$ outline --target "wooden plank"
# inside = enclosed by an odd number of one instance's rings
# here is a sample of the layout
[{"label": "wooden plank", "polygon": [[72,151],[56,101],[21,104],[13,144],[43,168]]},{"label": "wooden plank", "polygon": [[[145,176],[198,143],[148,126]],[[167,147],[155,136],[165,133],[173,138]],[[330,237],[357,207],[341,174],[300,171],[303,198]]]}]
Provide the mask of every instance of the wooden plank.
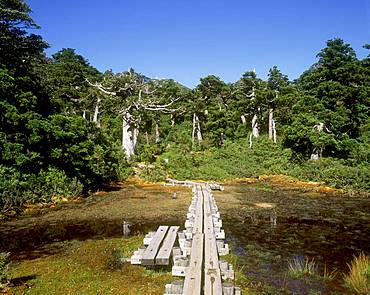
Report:
[{"label": "wooden plank", "polygon": [[158,265],[169,265],[170,261],[170,257],[172,252],[172,249],[176,240],[178,229],[179,231],[179,226],[171,226],[163,242],[163,244],[158,253],[155,260],[155,264]]},{"label": "wooden plank", "polygon": [[204,196],[204,226],[205,244],[204,271],[204,295],[222,295],[222,289],[221,274],[219,266],[218,254],[216,241],[213,224],[213,219],[211,211],[211,197],[209,191],[205,189],[203,190]]},{"label": "wooden plank", "polygon": [[189,267],[187,269],[184,283],[183,294],[186,295],[201,295],[202,270],[203,250],[204,233],[195,233],[193,237],[192,247],[191,252]]},{"label": "wooden plank", "polygon": [[157,231],[156,232],[149,245],[145,251],[142,257],[141,261],[142,265],[154,265],[155,261],[155,258],[161,244],[165,236],[168,229],[168,226],[159,226]]},{"label": "wooden plank", "polygon": [[195,215],[194,220],[193,233],[202,233],[203,231],[203,195],[201,191],[201,188],[198,184],[196,187],[196,191],[197,199]]}]

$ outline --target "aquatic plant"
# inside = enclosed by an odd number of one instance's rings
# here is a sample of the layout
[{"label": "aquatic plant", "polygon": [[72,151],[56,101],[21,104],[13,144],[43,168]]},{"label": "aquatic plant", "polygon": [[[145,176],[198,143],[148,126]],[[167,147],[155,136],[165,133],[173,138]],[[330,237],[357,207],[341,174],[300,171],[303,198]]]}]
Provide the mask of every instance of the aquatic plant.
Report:
[{"label": "aquatic plant", "polygon": [[324,280],[328,280],[329,281],[334,280],[338,275],[338,271],[339,273],[338,269],[334,269],[331,271],[329,271],[325,263],[324,265],[324,269],[323,274],[322,276]]},{"label": "aquatic plant", "polygon": [[295,256],[292,260],[288,262],[288,270],[291,276],[299,278],[301,277],[308,276],[316,274],[317,270],[317,266],[315,261],[314,258],[310,259],[306,256],[306,257],[299,256]]},{"label": "aquatic plant", "polygon": [[10,253],[0,253],[0,289],[5,288],[8,283],[8,271],[9,259]]},{"label": "aquatic plant", "polygon": [[124,262],[124,258],[123,254],[121,250],[114,249],[113,251],[112,249],[112,255],[109,261],[108,262],[108,268],[113,270],[121,268]]},{"label": "aquatic plant", "polygon": [[363,253],[361,253],[358,257],[354,257],[354,258],[350,264],[348,264],[349,270],[349,274],[345,275],[344,281],[346,285],[350,290],[356,294],[370,294],[370,256],[368,256]]}]

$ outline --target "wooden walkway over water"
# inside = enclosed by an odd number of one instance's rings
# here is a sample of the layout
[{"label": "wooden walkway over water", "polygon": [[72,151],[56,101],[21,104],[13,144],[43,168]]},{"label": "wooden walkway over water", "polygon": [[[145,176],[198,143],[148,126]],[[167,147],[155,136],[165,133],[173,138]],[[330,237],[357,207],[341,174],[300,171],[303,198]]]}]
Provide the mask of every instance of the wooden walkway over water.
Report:
[{"label": "wooden walkway over water", "polygon": [[[178,282],[166,285],[166,291],[165,295],[173,294],[196,295],[204,294],[209,295],[235,294],[236,295],[241,294],[240,288],[234,286],[232,282],[234,278],[234,273],[232,265],[229,265],[226,261],[220,260],[220,257],[229,253],[228,245],[224,243],[225,234],[222,228],[222,221],[215,201],[210,188],[209,184],[194,183],[192,203],[189,207],[185,224],[185,232],[179,235],[179,244],[185,254],[189,254],[190,260],[184,271],[185,277],[183,288]],[[174,254],[174,258],[173,275],[181,275],[181,267],[183,260]]]},{"label": "wooden walkway over water", "polygon": [[[157,265],[170,265],[170,255],[173,262],[172,275],[179,278],[166,285],[164,295],[198,295],[202,294],[209,295],[241,295],[240,288],[233,285],[234,277],[234,273],[233,266],[219,258],[229,253],[228,245],[224,243],[225,235],[217,206],[211,191],[211,186],[204,183],[187,182],[183,185],[192,185],[193,195],[192,200],[187,213],[187,218],[185,222],[185,230],[179,232],[179,226],[160,226],[156,232],[149,233],[144,239],[144,243],[147,247],[139,249],[131,258],[131,263],[150,266]],[[174,246],[176,241],[176,234],[179,246]]]}]

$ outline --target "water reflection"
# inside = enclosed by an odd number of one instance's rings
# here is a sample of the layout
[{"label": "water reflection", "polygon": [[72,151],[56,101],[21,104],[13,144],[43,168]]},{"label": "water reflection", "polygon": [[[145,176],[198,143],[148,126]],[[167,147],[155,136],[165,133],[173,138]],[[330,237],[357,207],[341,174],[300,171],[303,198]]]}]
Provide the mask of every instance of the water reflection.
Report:
[{"label": "water reflection", "polygon": [[[358,198],[341,196],[316,194],[314,198],[306,195],[307,193],[295,190],[286,190],[270,187],[267,192],[257,186],[249,185],[229,186],[224,190],[237,196],[242,203],[240,208],[234,208],[221,213],[224,219],[225,229],[230,243],[234,245],[234,252],[240,257],[246,272],[254,281],[272,285],[285,292],[296,294],[309,294],[309,292],[317,291],[326,294],[343,293],[340,276],[331,283],[315,277],[307,276],[304,280],[292,278],[288,274],[289,262],[295,257],[314,259],[318,274],[335,271],[347,272],[347,265],[354,255],[358,255],[361,251],[370,254],[370,200],[366,198]],[[274,206],[266,206],[270,203]]]}]

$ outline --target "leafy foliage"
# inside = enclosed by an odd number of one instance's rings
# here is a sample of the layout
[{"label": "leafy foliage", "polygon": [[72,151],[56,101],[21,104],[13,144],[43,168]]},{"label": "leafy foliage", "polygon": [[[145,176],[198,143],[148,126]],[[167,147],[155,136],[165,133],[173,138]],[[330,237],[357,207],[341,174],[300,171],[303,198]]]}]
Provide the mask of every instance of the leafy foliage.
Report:
[{"label": "leafy foliage", "polygon": [[65,49],[54,55],[52,60],[48,60],[44,55],[43,51],[47,46],[40,36],[30,34],[25,30],[38,27],[29,15],[31,9],[21,0],[1,1],[0,12],[0,124],[0,207],[4,210],[14,207],[18,208],[26,202],[47,202],[58,196],[69,198],[95,188],[103,183],[118,179],[121,168],[126,165],[121,159],[121,153],[115,142],[105,131],[98,128],[92,123],[75,114],[82,114],[84,99],[90,95],[85,79],[90,77],[99,75],[98,71],[91,67],[83,57],[78,55],[71,49]]}]

